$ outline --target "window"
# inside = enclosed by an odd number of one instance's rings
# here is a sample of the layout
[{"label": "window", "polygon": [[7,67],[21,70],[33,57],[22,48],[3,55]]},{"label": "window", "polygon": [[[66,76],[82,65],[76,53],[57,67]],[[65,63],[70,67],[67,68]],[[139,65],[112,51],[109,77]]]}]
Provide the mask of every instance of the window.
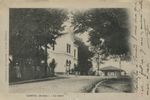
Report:
[{"label": "window", "polygon": [[69,44],[67,44],[67,53],[71,53],[71,45]]},{"label": "window", "polygon": [[67,54],[68,52],[68,43],[67,45]]},{"label": "window", "polygon": [[71,61],[70,60],[66,60],[66,66],[70,66],[71,65]]},{"label": "window", "polygon": [[71,65],[71,61],[69,61],[69,67]]},{"label": "window", "polygon": [[71,45],[69,45],[69,53],[71,53]]},{"label": "window", "polygon": [[76,49],[74,49],[74,57],[76,57]]},{"label": "window", "polygon": [[68,66],[68,60],[66,60],[66,66]]}]

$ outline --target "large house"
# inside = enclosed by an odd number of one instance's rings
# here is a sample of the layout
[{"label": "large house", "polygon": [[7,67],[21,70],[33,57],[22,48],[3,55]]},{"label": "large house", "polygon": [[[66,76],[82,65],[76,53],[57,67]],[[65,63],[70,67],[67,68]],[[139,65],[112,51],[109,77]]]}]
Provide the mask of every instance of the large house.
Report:
[{"label": "large house", "polygon": [[56,65],[55,72],[60,74],[71,73],[72,70],[78,62],[77,63],[78,59],[78,47],[74,42],[74,37],[73,33],[67,33],[61,36],[56,39],[56,44],[50,47],[50,49],[48,49],[48,63],[49,63],[53,60],[51,59],[55,59],[56,63]]}]

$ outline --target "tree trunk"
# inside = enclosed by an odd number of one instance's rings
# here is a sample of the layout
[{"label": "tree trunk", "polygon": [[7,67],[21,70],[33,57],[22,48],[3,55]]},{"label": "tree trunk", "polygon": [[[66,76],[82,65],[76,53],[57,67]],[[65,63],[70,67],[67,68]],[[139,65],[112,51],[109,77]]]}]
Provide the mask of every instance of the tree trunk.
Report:
[{"label": "tree trunk", "polygon": [[100,56],[98,52],[98,62],[97,60],[98,68],[98,77],[99,75],[99,71],[100,67],[99,69],[100,65]]},{"label": "tree trunk", "polygon": [[47,49],[47,44],[45,44],[45,77],[47,77],[47,69],[48,65],[47,61],[48,57],[47,59],[48,56]]}]

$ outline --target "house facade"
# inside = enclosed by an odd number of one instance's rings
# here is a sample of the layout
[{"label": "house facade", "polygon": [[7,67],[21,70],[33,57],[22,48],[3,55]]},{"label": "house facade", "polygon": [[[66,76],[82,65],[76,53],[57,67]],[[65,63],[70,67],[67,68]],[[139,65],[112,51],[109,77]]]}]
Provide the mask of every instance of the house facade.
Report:
[{"label": "house facade", "polygon": [[48,64],[53,60],[51,59],[55,59],[56,65],[55,72],[58,74],[72,73],[71,72],[78,63],[78,47],[74,42],[74,35],[71,33],[67,33],[61,36],[56,39],[56,44],[52,46],[50,46],[50,48],[48,50]]}]

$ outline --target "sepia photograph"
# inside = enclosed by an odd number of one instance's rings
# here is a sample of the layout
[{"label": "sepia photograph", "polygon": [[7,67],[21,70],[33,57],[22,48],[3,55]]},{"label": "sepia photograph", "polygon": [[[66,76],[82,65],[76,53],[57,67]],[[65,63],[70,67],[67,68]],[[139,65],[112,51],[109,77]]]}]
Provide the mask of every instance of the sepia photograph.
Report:
[{"label": "sepia photograph", "polygon": [[132,56],[130,39],[131,35],[131,24],[130,20],[129,9],[127,8],[83,8],[76,9],[70,8],[9,8],[9,92],[14,93],[134,93],[133,83],[135,67],[132,67],[133,65],[131,57]]}]

